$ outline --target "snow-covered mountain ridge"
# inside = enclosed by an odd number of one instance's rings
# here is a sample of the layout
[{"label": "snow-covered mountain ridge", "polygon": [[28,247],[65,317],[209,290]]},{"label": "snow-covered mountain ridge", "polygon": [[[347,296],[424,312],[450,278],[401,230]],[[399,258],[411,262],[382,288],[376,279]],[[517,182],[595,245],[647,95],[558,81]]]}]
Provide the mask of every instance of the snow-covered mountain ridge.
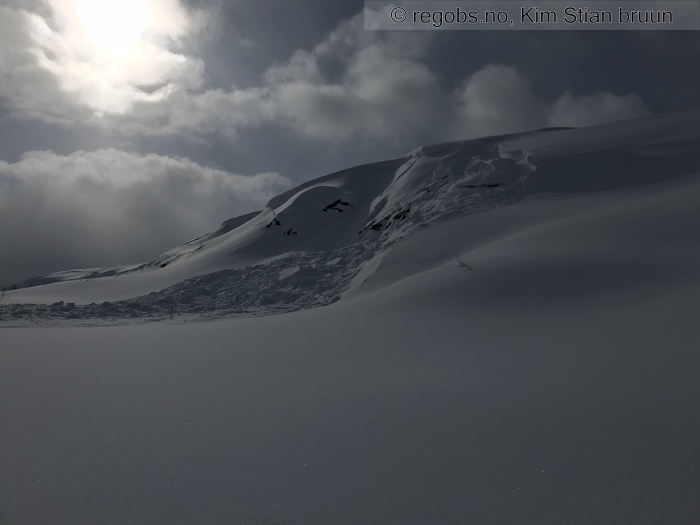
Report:
[{"label": "snow-covered mountain ridge", "polygon": [[226,221],[219,230],[184,244],[147,263],[125,267],[64,272],[32,279],[33,286],[8,293],[0,310],[0,319],[168,317],[180,314],[225,315],[275,313],[325,305],[358,293],[398,242],[438,223],[506,207],[523,201],[540,202],[607,191],[628,191],[632,188],[661,183],[700,173],[700,112],[694,111],[632,120],[581,129],[553,129],[422,147],[399,159],[355,167],[304,183],[272,199],[264,210]]}]

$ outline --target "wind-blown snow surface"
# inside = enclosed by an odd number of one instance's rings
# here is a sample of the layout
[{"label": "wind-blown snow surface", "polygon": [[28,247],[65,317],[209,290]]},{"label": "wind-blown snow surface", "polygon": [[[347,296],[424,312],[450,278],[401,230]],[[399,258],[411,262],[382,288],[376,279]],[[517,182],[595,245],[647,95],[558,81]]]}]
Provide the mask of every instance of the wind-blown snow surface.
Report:
[{"label": "wind-blown snow surface", "polygon": [[[170,322],[104,327],[4,328],[0,361],[0,524],[248,523],[252,524],[465,524],[500,523],[696,524],[700,515],[700,381],[700,211],[700,127],[697,113],[647,119],[578,130],[547,131],[424,148],[405,158],[331,175],[285,193],[254,219],[164,255],[157,264],[119,276],[59,283],[13,292],[2,314],[13,323],[94,313],[98,323],[111,316],[119,323],[141,311],[162,319],[195,312],[207,316],[240,311],[249,317],[183,324]],[[155,293],[115,301],[119,284],[152,286]],[[73,307],[20,304],[59,298],[76,301]],[[332,303],[325,307],[257,318],[252,315]],[[184,275],[191,279],[160,290],[155,286]],[[222,290],[237,299],[216,298]]]}]

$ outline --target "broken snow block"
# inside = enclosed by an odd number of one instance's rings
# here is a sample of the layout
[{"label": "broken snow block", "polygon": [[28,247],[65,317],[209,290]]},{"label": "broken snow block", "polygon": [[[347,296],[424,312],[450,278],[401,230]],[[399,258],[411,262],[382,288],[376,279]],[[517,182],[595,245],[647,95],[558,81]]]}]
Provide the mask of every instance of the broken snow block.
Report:
[{"label": "broken snow block", "polygon": [[402,220],[406,218],[406,217],[410,212],[410,207],[406,209],[401,211],[394,215],[392,219],[395,220]]}]

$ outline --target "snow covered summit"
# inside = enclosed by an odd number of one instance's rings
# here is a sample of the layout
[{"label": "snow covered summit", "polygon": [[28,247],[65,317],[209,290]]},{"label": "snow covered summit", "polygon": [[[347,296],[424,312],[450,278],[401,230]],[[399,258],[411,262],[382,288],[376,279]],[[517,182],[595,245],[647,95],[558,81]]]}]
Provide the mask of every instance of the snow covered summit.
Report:
[{"label": "snow covered summit", "polygon": [[[158,317],[193,313],[215,315],[282,312],[332,303],[344,296],[353,296],[396,280],[386,273],[369,280],[376,271],[387,267],[387,257],[395,247],[422,230],[456,218],[497,210],[519,203],[541,202],[603,192],[619,191],[666,182],[700,173],[700,111],[631,120],[581,129],[555,129],[442,144],[417,149],[403,158],[356,167],[313,180],[273,198],[264,210],[226,221],[219,230],[180,246],[151,261],[129,267],[63,272],[31,279],[36,286],[7,293],[1,313],[3,319],[44,318],[85,318]],[[443,253],[442,263],[457,239],[446,237],[441,248],[430,245],[432,253]],[[404,267],[402,278],[413,271]],[[472,238],[481,238],[482,233],[472,232]]]}]

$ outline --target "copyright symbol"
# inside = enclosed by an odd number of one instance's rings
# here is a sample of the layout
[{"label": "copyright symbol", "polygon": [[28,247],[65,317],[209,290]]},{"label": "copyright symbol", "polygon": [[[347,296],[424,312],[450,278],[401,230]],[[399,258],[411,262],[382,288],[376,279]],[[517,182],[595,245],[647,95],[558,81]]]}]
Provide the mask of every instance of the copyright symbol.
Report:
[{"label": "copyright symbol", "polygon": [[396,7],[392,9],[390,16],[393,22],[397,23],[401,23],[405,22],[407,18],[407,14],[406,10],[402,7]]}]

